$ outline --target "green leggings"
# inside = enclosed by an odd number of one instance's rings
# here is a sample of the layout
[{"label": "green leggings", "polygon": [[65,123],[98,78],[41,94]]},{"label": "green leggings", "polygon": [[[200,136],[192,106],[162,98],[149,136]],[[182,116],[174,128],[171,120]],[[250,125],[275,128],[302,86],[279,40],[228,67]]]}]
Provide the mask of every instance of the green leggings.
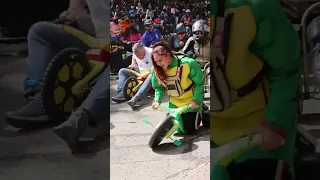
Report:
[{"label": "green leggings", "polygon": [[[174,119],[178,121],[180,125],[180,128],[177,130],[178,134],[182,134],[191,133],[195,131],[195,123],[197,112],[201,112],[202,108],[201,108],[202,106],[198,107],[200,108],[194,109],[190,109],[180,115],[181,114],[176,114],[174,117]],[[170,102],[169,103],[169,108],[179,108]]]},{"label": "green leggings", "polygon": [[[293,178],[292,174],[290,170],[290,166],[285,162],[278,159],[270,158],[266,158],[264,159],[249,159],[243,162],[233,162],[229,165],[227,167],[223,167],[217,164],[211,165],[210,175],[210,179],[213,180],[257,180],[292,180]],[[212,141],[210,141],[210,148],[214,148],[219,147]]]}]

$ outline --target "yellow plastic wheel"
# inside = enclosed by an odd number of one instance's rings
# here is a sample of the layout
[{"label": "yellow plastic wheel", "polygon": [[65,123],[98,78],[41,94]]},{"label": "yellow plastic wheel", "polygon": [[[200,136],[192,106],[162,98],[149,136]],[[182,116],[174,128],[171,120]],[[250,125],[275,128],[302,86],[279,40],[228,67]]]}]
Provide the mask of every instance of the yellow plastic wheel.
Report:
[{"label": "yellow plastic wheel", "polygon": [[57,123],[60,123],[68,118],[72,111],[74,109],[78,107],[86,96],[86,94],[80,97],[78,97],[72,94],[72,88],[77,82],[85,77],[90,71],[90,65],[88,60],[86,56],[83,52],[76,48],[66,48],[57,54],[53,59],[49,65],[46,72],[42,88],[42,101],[44,109],[48,116],[52,119]]},{"label": "yellow plastic wheel", "polygon": [[129,77],[126,81],[123,88],[123,93],[125,94],[123,94],[126,101],[128,101],[136,94],[136,90],[135,92],[134,89],[138,84],[138,82],[137,77],[133,76],[131,77]]}]

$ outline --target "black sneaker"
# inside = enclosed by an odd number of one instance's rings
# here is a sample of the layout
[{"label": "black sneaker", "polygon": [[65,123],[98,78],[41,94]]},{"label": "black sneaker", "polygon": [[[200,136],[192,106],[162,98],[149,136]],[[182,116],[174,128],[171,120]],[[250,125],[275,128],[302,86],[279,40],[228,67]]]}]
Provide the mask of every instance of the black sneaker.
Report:
[{"label": "black sneaker", "polygon": [[30,100],[34,97],[38,95],[41,91],[41,88],[38,86],[34,87],[30,88],[32,87],[25,87],[23,91],[23,94],[26,99]]},{"label": "black sneaker", "polygon": [[135,97],[135,95],[132,99],[127,102],[127,103],[132,109],[133,111],[135,108],[135,106],[139,101],[138,97]]},{"label": "black sneaker", "polygon": [[116,95],[116,96],[111,98],[114,102],[118,103],[125,102],[125,99],[122,91],[120,92]]},{"label": "black sneaker", "polygon": [[17,110],[6,113],[6,119],[7,123],[14,127],[19,128],[25,128],[23,129],[34,128],[49,125],[50,123],[48,116],[45,114],[41,101],[37,99],[32,99],[29,103]]},{"label": "black sneaker", "polygon": [[57,126],[53,128],[53,132],[66,142],[69,147],[73,152],[76,147],[77,147],[79,137],[83,135],[84,132],[88,126],[90,121],[90,115],[86,110],[82,109],[78,109],[68,118],[69,119],[58,126]]}]

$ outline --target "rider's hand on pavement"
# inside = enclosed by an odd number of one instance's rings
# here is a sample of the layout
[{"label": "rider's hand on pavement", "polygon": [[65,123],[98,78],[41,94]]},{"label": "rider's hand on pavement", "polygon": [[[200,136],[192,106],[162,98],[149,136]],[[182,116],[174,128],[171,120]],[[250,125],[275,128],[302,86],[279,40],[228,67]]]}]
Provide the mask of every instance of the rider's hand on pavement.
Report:
[{"label": "rider's hand on pavement", "polygon": [[154,110],[158,109],[158,108],[160,104],[160,102],[159,101],[155,101],[152,103],[152,107]]},{"label": "rider's hand on pavement", "polygon": [[286,136],[286,131],[274,125],[269,122],[265,121],[262,125],[257,128],[254,129],[248,133],[249,139],[250,139],[256,134],[261,134],[262,136],[262,144],[260,145],[260,149],[266,151],[275,150],[279,148],[283,145],[284,141],[284,139]]},{"label": "rider's hand on pavement", "polygon": [[195,101],[193,99],[190,103],[192,109],[196,109],[199,108],[199,104]]}]

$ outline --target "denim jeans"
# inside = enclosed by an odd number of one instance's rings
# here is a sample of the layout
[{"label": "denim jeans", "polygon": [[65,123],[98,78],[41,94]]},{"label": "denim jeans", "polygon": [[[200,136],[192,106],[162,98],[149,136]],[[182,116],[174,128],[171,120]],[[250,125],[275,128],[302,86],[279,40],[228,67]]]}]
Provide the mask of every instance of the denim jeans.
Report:
[{"label": "denim jeans", "polygon": [[120,40],[120,35],[118,34],[113,34],[115,35],[111,35],[111,38],[118,41]]},{"label": "denim jeans", "polygon": [[105,69],[103,73],[99,76],[95,85],[92,89],[85,101],[84,100],[79,108],[81,108],[87,110],[93,118],[96,123],[98,123],[105,120],[109,120],[110,112],[110,65],[109,67]]},{"label": "denim jeans", "polygon": [[[151,81],[152,77],[151,73],[145,80],[143,84],[140,87],[138,91],[135,96],[136,98],[137,96],[139,100],[142,100],[147,94],[150,89],[151,89],[152,85]],[[117,88],[118,91],[122,91],[123,89],[124,84],[127,79],[132,76],[137,77],[134,73],[130,72],[127,68],[121,68],[119,72],[119,80]]]},{"label": "denim jeans", "polygon": [[27,58],[27,64],[28,62],[26,78],[24,84],[25,88],[32,88],[39,85],[39,83],[45,75],[46,69],[48,65],[56,54],[62,50],[69,47],[74,47],[78,48],[84,52],[88,49],[88,46],[80,40],[73,36],[64,32],[61,26],[48,22],[38,22],[33,25],[29,30],[28,37],[28,48],[29,54]]},{"label": "denim jeans", "polygon": [[[58,25],[53,24],[48,22],[39,22],[32,26],[29,31],[28,38],[29,55],[27,59],[28,61],[27,76],[26,74],[25,86],[28,87],[37,86],[44,75],[46,71],[47,66],[51,61],[54,56],[60,51],[65,48],[74,47],[78,48],[84,52],[88,49],[88,46],[80,40],[75,37],[64,32],[62,28]],[[110,99],[110,69],[108,66],[104,71],[98,78],[96,83],[89,94],[85,101],[81,104],[80,108],[86,109],[94,119],[96,121],[109,119]]]}]

